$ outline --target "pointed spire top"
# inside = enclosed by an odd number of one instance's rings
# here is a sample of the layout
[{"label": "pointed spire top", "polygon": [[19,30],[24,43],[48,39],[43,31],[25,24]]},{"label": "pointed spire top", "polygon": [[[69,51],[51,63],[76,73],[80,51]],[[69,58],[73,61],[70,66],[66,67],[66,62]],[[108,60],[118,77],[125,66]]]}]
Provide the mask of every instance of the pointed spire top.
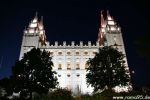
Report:
[{"label": "pointed spire top", "polygon": [[32,21],[33,23],[37,23],[38,21],[38,12],[36,12],[35,15],[34,19]]},{"label": "pointed spire top", "polygon": [[38,18],[38,12],[36,10],[35,17],[36,18]]},{"label": "pointed spire top", "polygon": [[102,14],[104,10],[101,10],[101,16]]},{"label": "pointed spire top", "polygon": [[43,21],[43,17],[42,15],[38,25],[40,30],[43,30],[44,28]]},{"label": "pointed spire top", "polygon": [[108,9],[107,12],[107,16],[110,16],[109,11]]},{"label": "pointed spire top", "polygon": [[104,20],[103,13],[103,9],[101,12],[101,27],[104,27]]},{"label": "pointed spire top", "polygon": [[107,20],[112,20],[112,18],[109,13],[109,10],[107,10]]},{"label": "pointed spire top", "polygon": [[43,24],[43,16],[41,16],[41,18],[40,23]]},{"label": "pointed spire top", "polygon": [[101,12],[101,20],[100,18],[101,22],[100,21],[101,24],[99,29],[98,40],[100,46],[103,45],[104,45],[105,39],[105,26],[106,28],[105,21],[103,15],[103,9]]}]

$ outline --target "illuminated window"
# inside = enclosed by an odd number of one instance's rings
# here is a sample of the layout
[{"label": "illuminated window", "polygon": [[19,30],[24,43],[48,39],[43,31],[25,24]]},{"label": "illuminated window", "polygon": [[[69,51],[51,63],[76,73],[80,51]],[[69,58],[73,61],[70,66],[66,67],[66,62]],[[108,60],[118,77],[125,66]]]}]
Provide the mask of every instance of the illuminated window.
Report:
[{"label": "illuminated window", "polygon": [[79,55],[79,52],[76,52],[76,55]]},{"label": "illuminated window", "polygon": [[36,31],[33,29],[29,29],[29,33],[34,33]]},{"label": "illuminated window", "polygon": [[80,64],[76,64],[76,69],[79,70],[80,68]]},{"label": "illuminated window", "polygon": [[62,52],[58,52],[58,55],[62,55]]},{"label": "illuminated window", "polygon": [[105,32],[105,29],[103,28],[100,30],[103,32]]},{"label": "illuminated window", "polygon": [[89,68],[88,67],[88,64],[85,64],[85,69]]},{"label": "illuminated window", "polygon": [[30,27],[33,28],[37,27],[37,23],[32,23],[31,22]]},{"label": "illuminated window", "polygon": [[96,52],[93,52],[93,55],[96,55]]},{"label": "illuminated window", "polygon": [[67,64],[67,70],[71,70],[71,65],[69,64]]},{"label": "illuminated window", "polygon": [[67,55],[71,55],[71,52],[67,52]]},{"label": "illuminated window", "polygon": [[110,29],[111,31],[115,31],[117,29],[115,27],[111,27]]},{"label": "illuminated window", "polygon": [[88,55],[88,52],[86,51],[85,50],[84,55]]},{"label": "illuminated window", "polygon": [[62,68],[62,64],[58,64],[58,69],[61,70]]},{"label": "illuminated window", "polygon": [[50,55],[54,55],[54,52],[50,52]]}]

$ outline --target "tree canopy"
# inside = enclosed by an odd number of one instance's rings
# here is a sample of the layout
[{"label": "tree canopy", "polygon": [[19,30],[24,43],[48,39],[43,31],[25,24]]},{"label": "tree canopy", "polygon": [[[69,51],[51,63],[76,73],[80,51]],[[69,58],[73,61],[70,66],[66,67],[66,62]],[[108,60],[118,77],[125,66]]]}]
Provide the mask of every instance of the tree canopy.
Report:
[{"label": "tree canopy", "polygon": [[112,48],[114,47],[102,47],[104,48],[99,48],[99,52],[97,53],[96,53],[95,57],[88,60],[87,63],[89,66],[87,70],[88,71],[86,75],[87,83],[87,84],[92,86],[93,87],[95,92],[99,90],[99,89],[102,90],[106,88],[106,87],[110,89],[114,88],[114,87],[119,85],[124,86],[129,84],[130,80],[129,71],[125,63],[124,57],[125,57],[123,53],[118,51],[119,50]]},{"label": "tree canopy", "polygon": [[13,68],[12,73],[13,71],[13,76],[14,84],[16,84],[14,89],[18,92],[29,92],[32,97],[32,92],[36,92],[41,94],[42,93],[47,93],[50,87],[51,88],[56,88],[54,87],[58,84],[57,79],[55,76],[56,72],[54,71],[52,71],[53,64],[52,59],[50,56],[50,53],[44,50],[42,51],[39,49],[33,48],[32,50],[24,54],[23,58],[20,60],[16,61],[15,66]]}]

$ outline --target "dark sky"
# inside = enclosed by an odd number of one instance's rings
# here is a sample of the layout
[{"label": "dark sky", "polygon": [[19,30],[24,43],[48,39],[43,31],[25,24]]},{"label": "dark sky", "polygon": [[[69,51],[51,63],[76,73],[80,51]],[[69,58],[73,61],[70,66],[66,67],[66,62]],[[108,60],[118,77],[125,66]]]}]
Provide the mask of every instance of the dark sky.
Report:
[{"label": "dark sky", "polygon": [[37,1],[31,0],[13,0],[9,1],[5,0],[1,0],[0,3],[0,65],[0,78],[7,77],[11,75],[11,68],[19,57],[20,50],[24,28],[27,27],[32,18],[35,16],[35,12],[38,11],[38,15],[44,17],[44,24],[48,41],[52,42],[57,41],[61,42],[66,40],[67,42],[74,41],[78,42],[81,41],[89,41],[95,42],[97,39],[98,30],[100,22],[100,10],[109,10],[111,15],[117,22],[121,27],[125,44],[126,51],[130,70],[135,70],[134,81],[139,85],[145,85],[150,84],[150,75],[149,71],[150,67],[149,61],[150,63],[149,52],[150,48],[149,44],[150,34],[149,28],[150,24],[150,10],[149,3],[143,0],[141,2],[137,0],[46,0],[35,0]]}]

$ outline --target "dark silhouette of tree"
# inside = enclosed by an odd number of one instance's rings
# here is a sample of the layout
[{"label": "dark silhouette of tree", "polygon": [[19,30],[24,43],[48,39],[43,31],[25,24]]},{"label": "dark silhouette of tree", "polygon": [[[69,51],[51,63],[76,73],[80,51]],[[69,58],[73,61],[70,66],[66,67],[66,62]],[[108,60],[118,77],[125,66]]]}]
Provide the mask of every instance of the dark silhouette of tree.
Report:
[{"label": "dark silhouette of tree", "polygon": [[24,56],[21,60],[16,62],[15,66],[13,68],[13,80],[15,85],[14,90],[16,92],[20,92],[20,96],[25,97],[29,94],[30,94],[30,100],[32,97],[32,93],[35,92],[40,94],[48,92],[49,88],[55,88],[58,83],[57,80],[57,78],[53,75],[57,73],[54,71],[52,71],[52,68],[53,64],[51,60],[50,53],[44,50],[42,52],[39,48],[37,49],[33,48],[32,50],[24,54]]},{"label": "dark silhouette of tree", "polygon": [[1,89],[3,89],[4,92],[5,90],[5,96],[8,96],[12,94],[13,90],[13,83],[11,77],[9,78],[4,78],[0,80],[0,85]]},{"label": "dark silhouette of tree", "polygon": [[127,70],[126,67],[124,59],[125,56],[120,52],[112,47],[102,47],[104,48],[100,48],[98,54],[97,52],[94,58],[88,60],[87,63],[89,66],[87,70],[89,72],[86,74],[87,84],[92,86],[93,87],[95,92],[99,90],[107,89],[106,88],[111,90],[116,86],[120,85],[124,86],[129,84],[130,80],[128,68]]}]

